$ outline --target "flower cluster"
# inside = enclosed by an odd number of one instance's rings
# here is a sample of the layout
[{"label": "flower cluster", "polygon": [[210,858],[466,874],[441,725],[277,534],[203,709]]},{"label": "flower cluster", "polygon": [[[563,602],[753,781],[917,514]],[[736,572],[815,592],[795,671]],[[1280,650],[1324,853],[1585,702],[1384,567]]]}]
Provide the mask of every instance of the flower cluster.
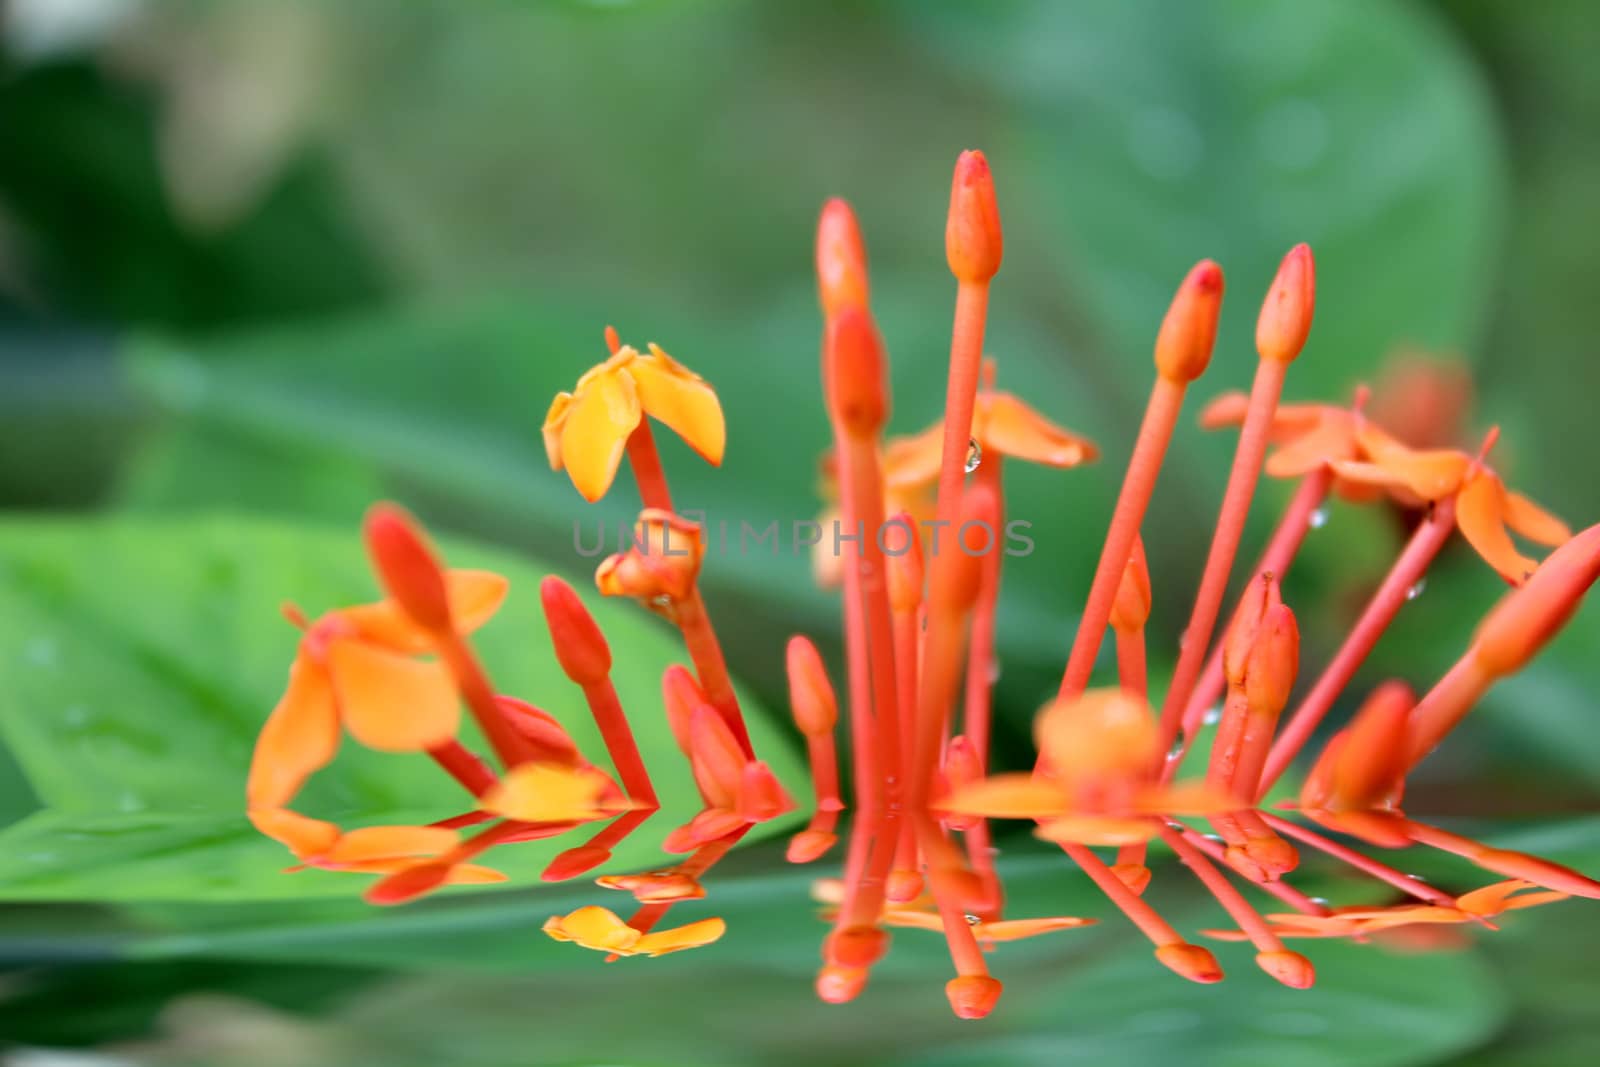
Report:
[{"label": "flower cluster", "polygon": [[[1250,942],[1264,971],[1296,989],[1312,985],[1315,968],[1286,938],[1371,936],[1418,923],[1491,923],[1500,913],[1574,896],[1600,897],[1600,883],[1542,858],[1490,847],[1406,815],[1405,779],[1497,680],[1521,668],[1563,625],[1600,572],[1600,525],[1577,534],[1508,486],[1489,463],[1495,430],[1475,453],[1411,446],[1371,417],[1364,387],[1349,404],[1280,404],[1287,375],[1311,335],[1316,285],[1311,249],[1291,249],[1266,295],[1256,327],[1257,369],[1250,392],[1219,397],[1200,416],[1207,427],[1238,427],[1238,444],[1170,681],[1151,706],[1145,635],[1154,604],[1140,529],[1187,392],[1210,364],[1224,288],[1221,268],[1203,260],[1183,280],[1155,339],[1155,380],[1055,698],[1036,717],[1037,764],[1011,773],[990,768],[1005,458],[1067,469],[1098,458],[1095,447],[996,387],[983,344],[990,288],[1004,255],[993,177],[981,153],[965,153],[956,166],[945,243],[957,290],[944,419],[912,438],[884,439],[891,406],[887,354],[872,317],[865,248],[853,210],[837,199],[822,210],[815,251],[824,327],[821,379],[834,445],[823,465],[829,508],[850,529],[899,532],[894,544],[870,535],[818,558],[818,578],[841,589],[848,736],[855,810],[841,877],[816,883],[828,932],[815,988],[830,1003],[855,999],[899,926],[941,932],[956,970],[945,992],[961,1018],[988,1015],[1003,992],[986,959],[997,943],[1084,926],[1088,917],[1008,917],[990,820],[1021,819],[1065,854],[1152,943],[1159,963],[1196,982],[1223,978],[1215,956],[1179,932],[1145,900],[1152,842],[1172,852],[1236,924],[1208,935]],[[617,778],[587,759],[555,718],[494,688],[468,641],[504,598],[505,582],[490,573],[447,571],[413,519],[383,504],[366,520],[366,543],[386,600],[307,619],[288,611],[303,633],[285,697],[263,727],[247,789],[251,819],[306,866],[378,874],[367,899],[399,904],[445,884],[494,881],[498,873],[471,862],[492,847],[607,824],[549,864],[546,880],[594,872],[659,806],[614,687],[608,643],[575,591],[547,577],[541,600],[560,667],[584,693]],[[600,594],[635,599],[679,631],[689,665],[667,668],[661,705],[705,805],[662,841],[681,861],[658,870],[597,878],[641,904],[630,920],[592,905],[546,923],[548,935],[615,956],[657,955],[716,941],[722,919],[657,930],[672,904],[706,896],[702,877],[755,826],[791,812],[796,805],[754,749],[700,586],[703,530],[675,512],[650,425],[656,419],[717,465],[726,442],[722,411],[712,388],[653,344],[642,354],[606,330],[611,356],[553,402],[543,429],[549,460],[591,502],[610,491],[626,456],[643,504],[633,541],[597,569]],[[1488,612],[1463,657],[1420,697],[1398,680],[1379,685],[1316,755],[1295,800],[1271,805],[1266,797],[1307,746],[1455,530],[1513,588]],[[1411,523],[1408,541],[1329,662],[1303,673],[1296,618],[1282,587],[1302,543],[1334,496],[1360,505],[1392,500]],[[343,731],[375,750],[426,753],[474,797],[472,812],[432,825],[345,830],[289,808],[306,778],[331,762]],[[814,862],[835,847],[841,811],[838,699],[817,646],[797,635],[786,649],[791,712],[807,749],[815,798],[809,823],[789,840],[790,862]],[[1218,624],[1261,472],[1298,484],[1220,632]],[[1499,879],[1452,895],[1364,852],[1416,845],[1450,853]],[[1387,896],[1339,907],[1305,895],[1287,880],[1308,848],[1350,867]],[[463,705],[492,752],[495,769],[456,739]],[[1115,653],[1116,684],[1090,688],[1108,630]],[[1214,726],[1205,767],[1183,773],[1192,740]],[[1522,554],[1511,533],[1555,549],[1541,564]],[[1261,912],[1245,890],[1272,896],[1280,910]]]}]

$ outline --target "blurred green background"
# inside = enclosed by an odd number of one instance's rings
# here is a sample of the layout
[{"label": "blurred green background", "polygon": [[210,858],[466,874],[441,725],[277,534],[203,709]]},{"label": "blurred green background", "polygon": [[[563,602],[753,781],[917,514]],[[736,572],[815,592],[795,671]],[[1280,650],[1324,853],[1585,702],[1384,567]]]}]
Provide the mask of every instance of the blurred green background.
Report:
[{"label": "blurred green background", "polygon": [[[502,687],[574,716],[531,600],[541,570],[583,578],[572,523],[627,520],[631,486],[592,510],[545,464],[537,430],[550,396],[602,356],[601,327],[662,346],[716,383],[728,413],[730,453],[720,472],[664,444],[679,503],[733,524],[809,518],[825,431],[817,379],[810,231],[825,196],[847,195],[862,217],[897,385],[895,427],[909,432],[938,416],[953,290],[941,246],[950,167],[961,148],[983,147],[996,172],[1007,243],[988,332],[1003,384],[1102,445],[1102,465],[1070,473],[1009,469],[1012,514],[1030,520],[1039,551],[1009,564],[1002,599],[1001,758],[1024,760],[1029,716],[1054,684],[1150,377],[1149,345],[1174,284],[1198,257],[1221,261],[1230,290],[1218,354],[1195,399],[1248,381],[1255,305],[1284,250],[1308,239],[1320,264],[1317,328],[1287,387],[1291,399],[1341,399],[1407,349],[1427,354],[1435,381],[1470,366],[1475,399],[1443,404],[1446,436],[1505,428],[1497,462],[1512,483],[1580,526],[1600,516],[1592,317],[1600,179],[1600,14],[1585,0],[1085,2],[683,2],[4,0],[0,9],[0,900],[0,1065],[1026,1064],[1591,1064],[1600,1046],[1599,980],[1573,947],[1600,938],[1600,911],[1573,902],[1523,916],[1454,953],[1412,955],[1377,946],[1315,946],[1322,981],[1311,994],[1271,988],[1242,951],[1222,952],[1231,980],[1203,990],[1166,975],[1117,919],[997,956],[1008,997],[983,1025],[947,1018],[940,947],[907,932],[861,1002],[827,1009],[809,991],[821,927],[775,840],[739,851],[713,880],[708,909],[731,921],[723,942],[692,954],[609,967],[537,933],[544,916],[598,898],[592,886],[476,892],[380,914],[336,876],[280,876],[281,849],[252,835],[238,808],[251,739],[279,691],[295,640],[275,606],[293,598],[313,612],[370,595],[354,532],[367,502],[402,499],[445,535],[453,559],[507,568],[520,589],[484,641]],[[1414,786],[1409,805],[1595,872],[1600,869],[1600,611],[1590,608],[1532,668],[1496,690]],[[705,580],[736,672],[765,713],[763,749],[800,790],[782,711],[781,641],[798,627],[832,643],[837,609],[789,549],[712,559]],[[1154,661],[1169,663],[1233,444],[1187,425],[1176,440],[1146,530],[1156,594]],[[1310,540],[1285,593],[1300,615],[1307,664],[1325,660],[1399,541],[1392,515],[1340,505]],[[1393,674],[1425,686],[1448,666],[1502,586],[1469,552],[1444,557],[1351,691]],[[354,821],[438,817],[450,800],[420,767],[351,757],[314,793],[319,812]],[[655,622],[619,604],[604,615],[648,754],[668,747],[651,694],[673,646]],[[1021,841],[1006,842],[1015,914],[1107,913],[1079,876]],[[1157,895],[1188,928],[1218,921],[1175,877]],[[1258,545],[1287,487],[1266,485],[1248,546]],[[1464,888],[1482,876],[1420,856],[1417,871]],[[679,815],[693,809],[685,776],[656,760]],[[1397,418],[1422,424],[1419,395],[1401,390]],[[644,840],[623,860],[646,867],[660,857]],[[524,883],[547,852],[508,861]],[[1312,870],[1333,898],[1349,885]]]}]

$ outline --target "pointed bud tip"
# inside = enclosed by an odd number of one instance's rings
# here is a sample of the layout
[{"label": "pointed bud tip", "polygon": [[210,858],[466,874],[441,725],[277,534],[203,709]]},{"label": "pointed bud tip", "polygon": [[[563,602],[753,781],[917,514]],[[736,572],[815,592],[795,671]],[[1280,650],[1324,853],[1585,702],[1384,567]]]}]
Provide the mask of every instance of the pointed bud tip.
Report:
[{"label": "pointed bud tip", "polygon": [[1506,594],[1485,618],[1474,641],[1474,656],[1479,665],[1494,678],[1517,672],[1568,623],[1589,587],[1600,577],[1600,523],[1580,532],[1550,554],[1525,583]]},{"label": "pointed bud tip", "polygon": [[556,576],[547,576],[540,584],[541,601],[555,652],[564,673],[574,682],[580,685],[596,684],[608,678],[611,668],[611,653],[603,633],[575,590],[566,582]]},{"label": "pointed bud tip", "polygon": [[1196,983],[1208,984],[1220,981],[1224,976],[1223,970],[1211,952],[1202,946],[1179,942],[1158,947],[1155,952],[1157,960],[1176,973]]},{"label": "pointed bud tip", "polygon": [[1311,329],[1315,305],[1315,261],[1309,245],[1302,243],[1292,248],[1285,256],[1265,299],[1258,322],[1256,339],[1258,351],[1262,358],[1285,363],[1293,361],[1303,349]]},{"label": "pointed bud tip", "polygon": [[1119,863],[1110,868],[1112,872],[1135,895],[1142,895],[1151,882],[1152,873],[1149,867],[1143,864],[1125,863]]},{"label": "pointed bud tip", "polygon": [[813,862],[823,857],[837,842],[837,834],[825,831],[808,829],[798,833],[791,838],[786,851],[786,861],[793,864],[803,864]]},{"label": "pointed bud tip", "polygon": [[1213,351],[1224,288],[1222,269],[1212,260],[1203,260],[1190,271],[1179,288],[1163,320],[1155,345],[1155,363],[1160,375],[1169,381],[1185,384],[1198,378],[1207,368]]},{"label": "pointed bud tip", "polygon": [[989,975],[963,975],[949,980],[946,985],[946,992],[954,1014],[959,1018],[967,1020],[981,1019],[989,1015],[996,1005],[1003,991],[1002,983]]},{"label": "pointed bud tip", "polygon": [[955,167],[946,233],[947,258],[951,271],[959,281],[970,283],[986,283],[998,272],[1003,256],[1003,237],[991,169],[982,151],[970,150],[962,153]]},{"label": "pointed bud tip", "polygon": [[369,510],[364,521],[364,537],[373,566],[387,596],[395,602],[418,627],[436,633],[449,631],[452,627],[448,590],[442,566],[419,523],[407,511],[392,503],[378,503]]},{"label": "pointed bud tip", "polygon": [[1296,989],[1310,989],[1315,981],[1315,971],[1311,961],[1301,954],[1291,951],[1263,951],[1256,955],[1256,961],[1262,970],[1284,985]]},{"label": "pointed bud tip", "polygon": [[816,267],[821,304],[825,315],[831,317],[847,307],[866,308],[870,296],[865,247],[855,213],[847,201],[834,197],[826,202],[819,218],[816,240]]}]

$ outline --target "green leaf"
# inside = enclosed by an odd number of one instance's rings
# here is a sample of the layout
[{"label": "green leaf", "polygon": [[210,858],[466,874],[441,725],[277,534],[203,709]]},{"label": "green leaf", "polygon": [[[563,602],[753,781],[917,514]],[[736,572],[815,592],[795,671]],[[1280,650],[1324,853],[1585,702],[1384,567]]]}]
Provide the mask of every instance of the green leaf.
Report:
[{"label": "green leaf", "polygon": [[[280,846],[255,834],[243,817],[243,784],[254,735],[281,692],[298,637],[276,614],[279,602],[292,598],[312,613],[376,598],[352,524],[347,533],[225,516],[187,520],[11,521],[0,530],[0,647],[8,650],[8,683],[0,702],[0,731],[44,809],[0,834],[0,897],[16,899],[253,899],[354,893],[357,883],[329,871],[280,876],[287,859]],[[683,652],[665,629],[630,603],[597,602],[592,605],[616,653],[615,682],[661,796],[664,808],[615,857],[616,868],[638,868],[661,860],[656,844],[666,829],[687,820],[701,805],[659,708],[659,673]],[[536,569],[503,553],[445,543],[452,565],[488,567],[512,578],[512,596],[475,642],[497,685],[558,715],[593,759],[604,751],[579,693],[558,670],[538,605]],[[347,743],[335,764],[312,782],[296,805],[300,811],[354,824],[432,821],[470,808],[469,798],[422,756],[380,756]],[[757,748],[798,797],[804,781],[787,739],[747,700]],[[491,859],[524,882],[576,838],[504,849]]]}]

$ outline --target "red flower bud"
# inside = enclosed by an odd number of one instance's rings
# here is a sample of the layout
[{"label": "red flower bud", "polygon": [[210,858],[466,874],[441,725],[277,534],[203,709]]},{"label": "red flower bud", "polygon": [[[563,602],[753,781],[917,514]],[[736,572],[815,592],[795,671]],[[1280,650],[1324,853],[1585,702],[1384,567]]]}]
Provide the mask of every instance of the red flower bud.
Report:
[{"label": "red flower bud", "polygon": [[955,168],[946,233],[947,257],[951,271],[960,282],[986,283],[998,272],[1003,255],[1003,238],[991,170],[982,151],[965,151],[959,158]]},{"label": "red flower bud", "polygon": [[417,626],[432,633],[449,632],[452,627],[448,590],[443,570],[434,551],[416,520],[398,506],[381,502],[369,510],[365,520],[365,538],[372,563],[387,596],[396,603]]}]

